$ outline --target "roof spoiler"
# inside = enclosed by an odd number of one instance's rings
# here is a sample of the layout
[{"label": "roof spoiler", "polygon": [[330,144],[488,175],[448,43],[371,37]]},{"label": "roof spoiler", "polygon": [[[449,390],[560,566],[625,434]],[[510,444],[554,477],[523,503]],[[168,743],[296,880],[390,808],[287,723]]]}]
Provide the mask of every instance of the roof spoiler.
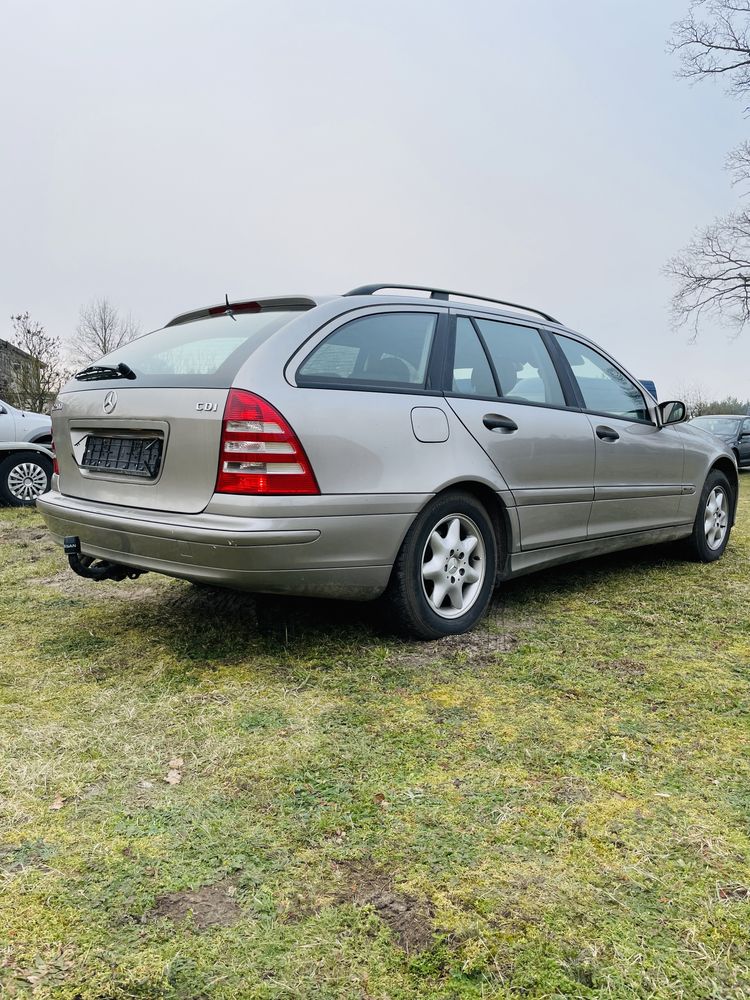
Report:
[{"label": "roof spoiler", "polygon": [[317,303],[311,298],[300,296],[292,296],[236,301],[231,302],[226,295],[224,303],[180,314],[169,321],[164,327],[169,327],[207,318],[219,316],[229,316],[233,318],[237,315],[262,312],[305,310],[313,308]]}]

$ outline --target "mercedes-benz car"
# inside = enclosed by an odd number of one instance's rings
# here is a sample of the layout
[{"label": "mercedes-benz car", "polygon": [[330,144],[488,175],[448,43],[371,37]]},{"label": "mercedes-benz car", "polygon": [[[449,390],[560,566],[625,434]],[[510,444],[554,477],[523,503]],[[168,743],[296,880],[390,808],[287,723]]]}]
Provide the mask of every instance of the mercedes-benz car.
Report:
[{"label": "mercedes-benz car", "polygon": [[715,414],[695,417],[690,421],[690,425],[712,434],[721,439],[729,450],[734,454],[737,465],[740,470],[750,470],[750,415],[742,414]]},{"label": "mercedes-benz car", "polygon": [[734,458],[721,442],[684,423],[685,407],[680,401],[657,402],[612,356],[542,310],[438,289],[380,284],[329,297],[298,295],[229,301],[183,314],[83,370],[65,386],[53,408],[53,430],[59,469],[38,507],[76,572],[97,579],[120,579],[148,571],[238,590],[363,600],[383,597],[393,622],[412,635],[429,638],[466,631],[483,615],[496,584],[535,569],[635,546],[682,539],[693,557],[711,563],[725,550],[735,515],[738,480]]}]

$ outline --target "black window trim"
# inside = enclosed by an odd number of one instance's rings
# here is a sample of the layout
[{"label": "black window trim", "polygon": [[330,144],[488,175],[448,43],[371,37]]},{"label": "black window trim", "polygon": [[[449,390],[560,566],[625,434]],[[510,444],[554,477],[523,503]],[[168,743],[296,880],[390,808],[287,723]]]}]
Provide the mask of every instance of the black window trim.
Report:
[{"label": "black window trim", "polygon": [[[434,396],[444,396],[441,386],[442,376],[445,366],[448,311],[440,308],[420,309],[378,309],[371,311],[369,307],[363,316],[355,316],[339,324],[312,348],[298,364],[294,372],[294,386],[303,389],[333,389],[345,391],[361,391]],[[388,315],[415,315],[432,315],[436,319],[423,383],[360,381],[350,379],[310,378],[300,375],[300,370],[312,355],[333,336],[350,323],[373,316]],[[318,328],[307,340],[311,339],[322,328]],[[361,310],[348,310],[344,315]]]},{"label": "black window trim", "polygon": [[[549,331],[532,323],[514,323],[504,318],[481,315],[476,317],[469,311],[450,311],[450,336],[446,358],[444,377],[445,395],[449,398],[466,398],[490,401],[502,401],[509,404],[534,406],[557,410],[582,410],[582,402],[579,391],[571,372],[567,371],[561,364],[557,352],[562,354],[562,350],[553,340]],[[565,401],[565,405],[527,400],[503,395],[496,369],[484,337],[476,321],[478,318],[510,326],[523,326],[538,333],[547,352],[559,382]],[[453,370],[455,359],[457,324],[459,318],[464,318],[469,320],[477,336],[488,363],[497,392],[496,396],[477,395],[457,392],[453,391]]]},{"label": "black window trim", "polygon": [[[646,411],[650,412],[647,401],[640,388],[618,363],[585,340],[580,340],[573,331],[552,329],[528,321],[481,312],[476,314],[469,308],[453,302],[450,308],[438,308],[431,302],[432,308],[398,308],[401,304],[383,303],[390,308],[357,307],[347,310],[316,328],[295,351],[285,367],[285,373],[294,356],[327,325],[346,316],[352,318],[340,323],[305,355],[295,368],[292,386],[304,389],[334,389],[344,391],[360,391],[468,399],[537,407],[554,410],[571,411],[644,425],[660,426],[654,419],[642,420],[587,408],[571,367],[557,339],[562,336],[588,347],[611,364],[633,384],[643,399]],[[373,315],[428,313],[437,317],[424,383],[420,384],[359,382],[348,380],[311,379],[299,382],[299,370],[319,346],[344,326],[360,317],[350,315],[362,312],[362,318]],[[537,331],[546,348],[562,389],[565,405],[538,402],[499,395],[500,383],[485,341],[477,324],[477,318],[512,326],[522,326]],[[455,357],[457,319],[461,317],[469,319],[482,347],[498,392],[498,396],[472,395],[453,391],[453,364]]]}]

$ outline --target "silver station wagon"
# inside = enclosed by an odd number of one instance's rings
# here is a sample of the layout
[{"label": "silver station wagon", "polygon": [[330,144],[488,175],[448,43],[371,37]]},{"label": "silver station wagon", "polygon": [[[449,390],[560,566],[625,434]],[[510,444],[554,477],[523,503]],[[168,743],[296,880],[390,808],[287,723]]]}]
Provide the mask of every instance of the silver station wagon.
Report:
[{"label": "silver station wagon", "polygon": [[76,572],[93,579],[122,579],[148,571],[243,591],[365,600],[383,597],[394,625],[426,639],[466,631],[481,617],[498,582],[550,565],[641,545],[684,539],[687,553],[706,563],[722,556],[734,519],[738,488],[737,463],[721,441],[684,424],[685,406],[675,400],[658,404],[622,366],[594,344],[539,310],[476,296],[402,285],[368,285],[336,297],[294,296],[231,302],[186,313],[78,373],[63,389],[52,411],[58,470],[38,507]]}]

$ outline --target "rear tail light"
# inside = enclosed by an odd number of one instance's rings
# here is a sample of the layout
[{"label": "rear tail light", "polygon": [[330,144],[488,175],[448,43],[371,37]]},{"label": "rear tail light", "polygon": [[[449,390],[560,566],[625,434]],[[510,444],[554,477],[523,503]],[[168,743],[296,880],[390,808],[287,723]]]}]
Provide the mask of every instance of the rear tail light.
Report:
[{"label": "rear tail light", "polygon": [[50,449],[53,454],[53,458],[52,462],[53,466],[53,474],[59,475],[59,469],[57,457],[54,442],[54,438],[51,438],[50,443]]},{"label": "rear tail light", "polygon": [[307,495],[320,493],[312,468],[301,444],[290,426],[279,412],[264,399],[248,391],[233,388],[229,394],[224,412],[219,467],[216,488],[217,493],[261,495]]}]

